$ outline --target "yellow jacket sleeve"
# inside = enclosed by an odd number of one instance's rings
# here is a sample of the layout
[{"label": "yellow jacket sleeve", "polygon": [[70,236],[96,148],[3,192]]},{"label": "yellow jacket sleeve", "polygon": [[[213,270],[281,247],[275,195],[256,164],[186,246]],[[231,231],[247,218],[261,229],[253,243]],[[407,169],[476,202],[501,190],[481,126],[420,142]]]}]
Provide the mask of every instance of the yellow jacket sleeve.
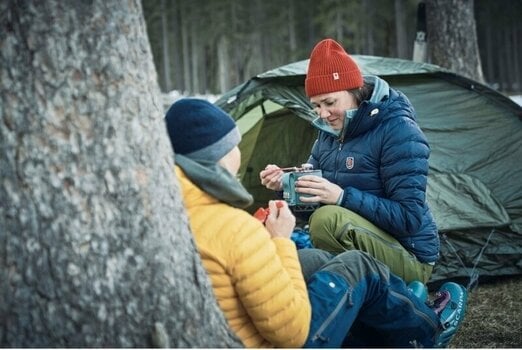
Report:
[{"label": "yellow jacket sleeve", "polygon": [[311,312],[307,291],[300,266],[295,245],[290,239],[282,238],[271,239],[266,229],[252,217],[248,216],[247,220],[234,235],[234,245],[230,253],[232,271],[230,271],[237,294],[256,327],[264,338],[277,347],[301,347],[304,343],[308,334]]}]

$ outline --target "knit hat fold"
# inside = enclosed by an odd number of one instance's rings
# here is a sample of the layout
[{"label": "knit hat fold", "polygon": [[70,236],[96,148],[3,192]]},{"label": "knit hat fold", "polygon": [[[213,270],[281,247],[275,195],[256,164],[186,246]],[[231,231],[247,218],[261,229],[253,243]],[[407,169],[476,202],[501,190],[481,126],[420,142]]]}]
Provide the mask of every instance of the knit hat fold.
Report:
[{"label": "knit hat fold", "polygon": [[311,52],[307,75],[305,82],[305,90],[308,97],[312,97],[318,95],[338,91],[355,89],[363,86],[363,78],[360,70],[357,64],[342,47],[339,43],[331,39],[324,39],[317,44]]},{"label": "knit hat fold", "polygon": [[184,155],[195,160],[204,160],[213,162],[217,162],[239,144],[241,137],[240,133],[232,117],[215,105],[203,99],[189,98],[184,98],[175,102],[169,109],[165,118],[167,126],[167,130],[175,153]]},{"label": "knit hat fold", "polygon": [[231,150],[240,142],[241,138],[240,132],[236,126],[226,134],[220,139],[214,143],[202,148],[192,152],[184,154],[188,157],[194,159],[198,159],[219,160]]}]

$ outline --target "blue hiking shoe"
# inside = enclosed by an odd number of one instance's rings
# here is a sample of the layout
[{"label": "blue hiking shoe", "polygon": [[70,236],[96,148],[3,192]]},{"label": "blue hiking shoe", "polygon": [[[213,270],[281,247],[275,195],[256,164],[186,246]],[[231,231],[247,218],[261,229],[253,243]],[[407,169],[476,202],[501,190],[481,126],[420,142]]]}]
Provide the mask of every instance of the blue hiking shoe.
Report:
[{"label": "blue hiking shoe", "polygon": [[426,285],[419,281],[415,280],[408,284],[408,288],[414,295],[418,297],[421,301],[426,302],[428,298],[428,290],[426,286]]},{"label": "blue hiking shoe", "polygon": [[442,326],[442,330],[437,339],[434,347],[439,348],[446,348],[455,334],[463,320],[466,311],[467,299],[467,292],[465,288],[458,284],[453,282],[445,282],[437,292],[431,307],[439,317]]}]

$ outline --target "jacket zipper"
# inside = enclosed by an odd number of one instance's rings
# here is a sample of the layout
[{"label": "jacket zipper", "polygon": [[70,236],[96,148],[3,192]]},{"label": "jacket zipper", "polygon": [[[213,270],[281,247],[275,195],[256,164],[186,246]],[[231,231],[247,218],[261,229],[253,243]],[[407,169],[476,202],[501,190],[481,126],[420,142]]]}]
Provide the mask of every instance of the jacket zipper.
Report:
[{"label": "jacket zipper", "polygon": [[348,293],[345,293],[333,311],[325,320],[321,325],[313,336],[311,341],[317,341],[315,340],[322,338],[320,339],[327,340],[321,337],[321,333],[325,330],[337,315],[340,312],[341,308],[345,303],[348,297]]},{"label": "jacket zipper", "polygon": [[[336,155],[335,164],[339,163],[338,162],[339,156],[341,152],[343,144],[343,140],[341,139],[338,140],[339,144],[338,149],[338,153]],[[339,167],[335,166],[334,180],[335,179],[337,183],[338,181],[338,177],[337,179],[338,173],[338,171]]]}]

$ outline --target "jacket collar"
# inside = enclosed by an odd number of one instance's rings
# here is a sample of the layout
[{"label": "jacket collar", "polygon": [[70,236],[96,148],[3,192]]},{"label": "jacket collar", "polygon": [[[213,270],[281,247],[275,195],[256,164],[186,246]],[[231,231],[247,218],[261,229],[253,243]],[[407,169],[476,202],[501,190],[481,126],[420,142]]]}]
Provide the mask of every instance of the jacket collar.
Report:
[{"label": "jacket collar", "polygon": [[236,178],[227,170],[214,162],[204,161],[200,160],[196,161],[182,155],[175,154],[175,162],[183,171],[186,175],[198,188],[220,201],[237,208],[245,208],[252,204],[253,198]]}]

